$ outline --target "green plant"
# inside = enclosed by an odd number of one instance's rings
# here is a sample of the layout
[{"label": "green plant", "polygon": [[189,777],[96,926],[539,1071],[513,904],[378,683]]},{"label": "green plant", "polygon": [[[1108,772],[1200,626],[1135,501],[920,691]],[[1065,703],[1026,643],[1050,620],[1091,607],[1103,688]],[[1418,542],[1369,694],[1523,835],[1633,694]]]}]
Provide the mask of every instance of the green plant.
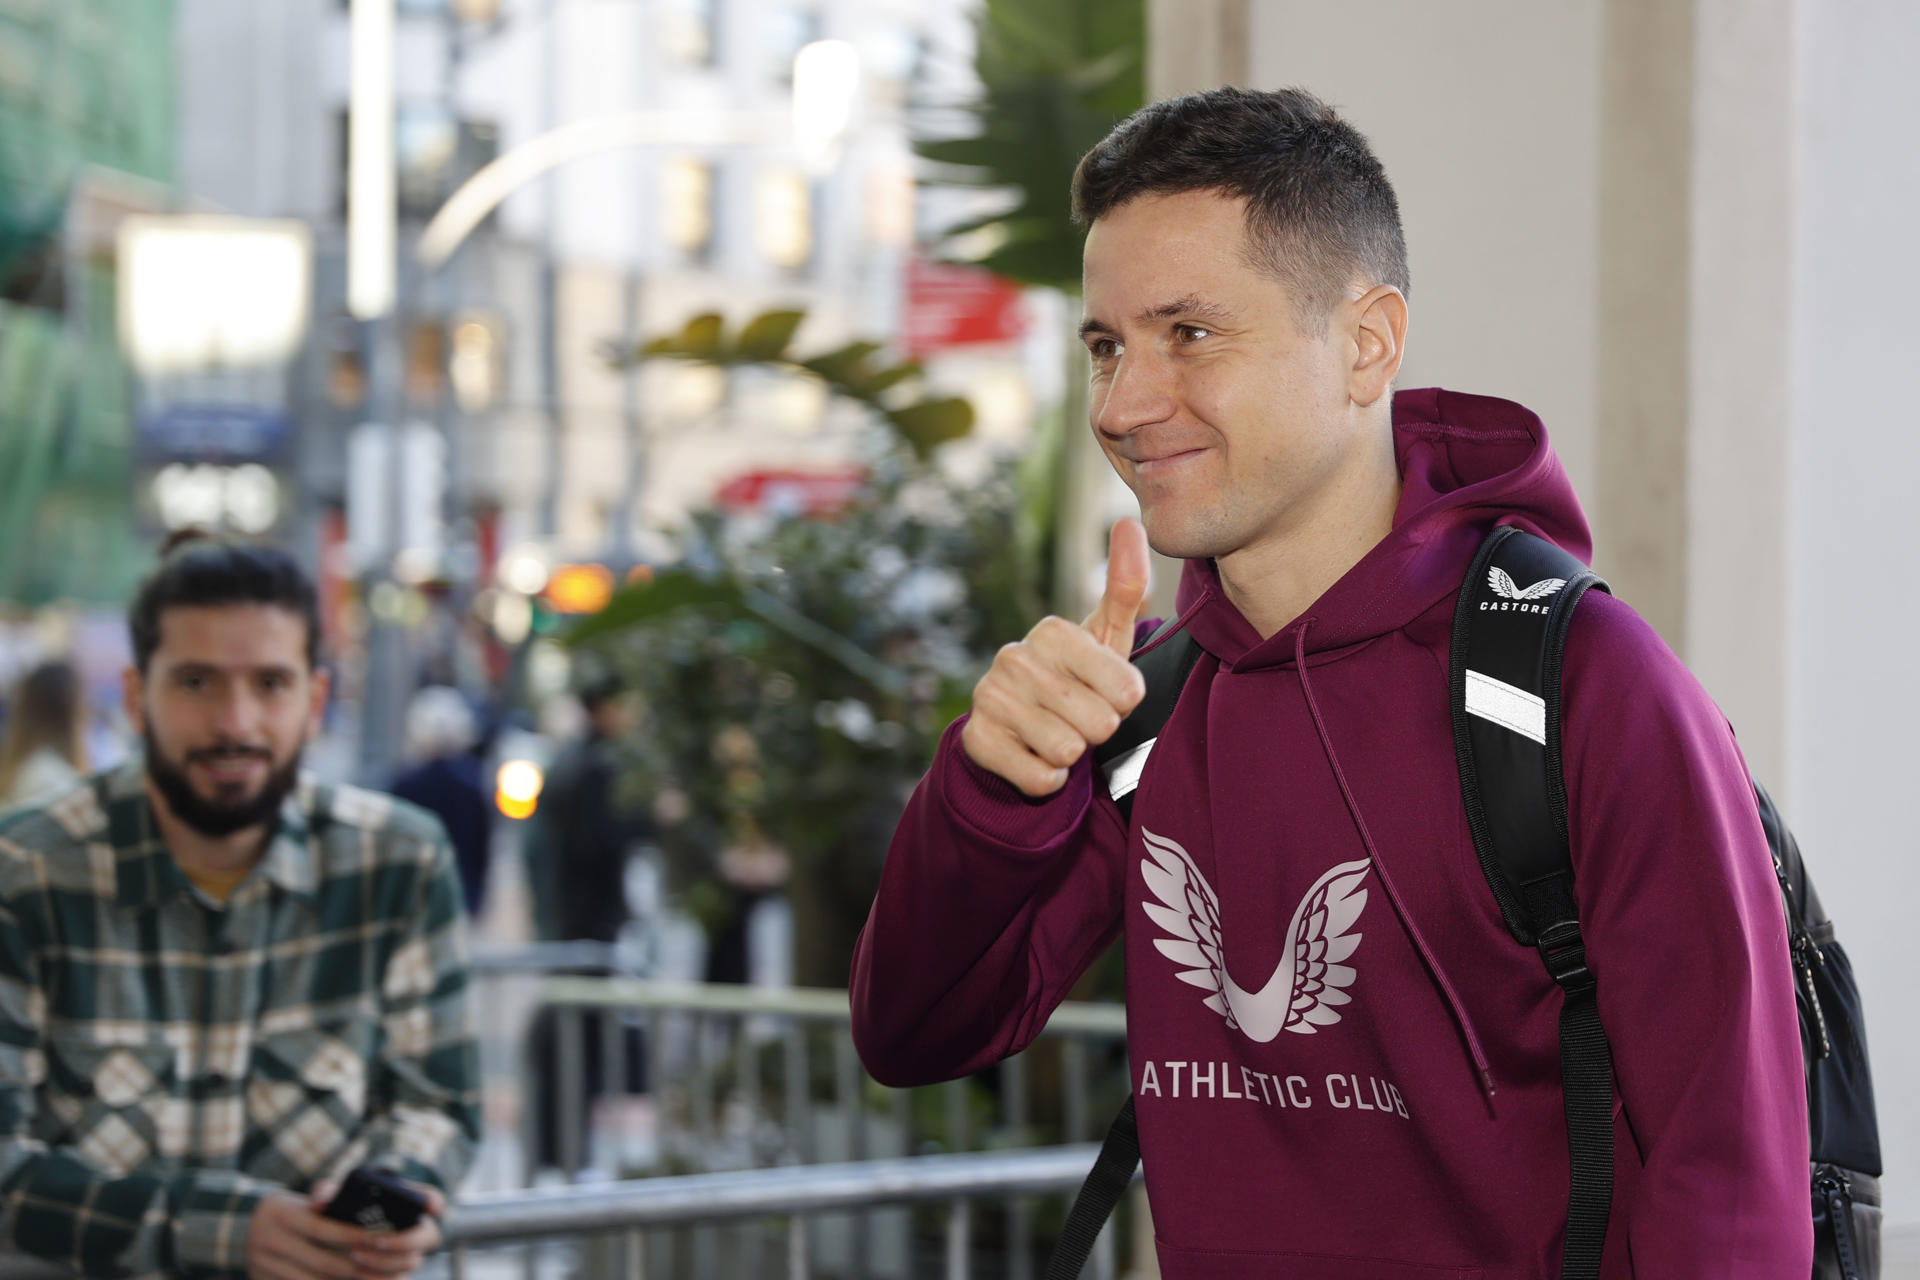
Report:
[{"label": "green plant", "polygon": [[932,163],[924,182],[1008,192],[1012,206],[973,218],[947,230],[950,239],[969,233],[970,253],[949,241],[949,257],[979,265],[1021,282],[1079,292],[1082,232],[1069,217],[1069,180],[1081,156],[1119,121],[1144,103],[1144,0],[987,0],[978,18],[975,68],[983,93],[961,109],[967,120],[962,136],[918,141],[916,153]]},{"label": "green plant", "polygon": [[973,417],[965,401],[923,393],[916,366],[883,364],[870,343],[800,358],[787,350],[800,316],[783,311],[759,317],[731,335],[716,317],[701,317],[670,337],[610,355],[617,360],[677,359],[726,366],[770,366],[822,380],[835,394],[868,406],[876,423],[863,455],[867,479],[843,508],[829,515],[699,513],[675,533],[681,562],[615,595],[604,610],[574,626],[567,641],[621,667],[649,704],[647,723],[628,745],[631,786],[654,801],[660,844],[686,900],[714,933],[727,927],[741,887],[721,874],[726,854],[776,850],[790,862],[802,982],[839,986],[894,824],[943,727],[966,707],[971,687],[999,643],[1030,625],[1037,599],[1010,529],[1019,501],[1014,463],[997,464],[984,478],[955,479],[932,462],[938,443],[964,435]]}]

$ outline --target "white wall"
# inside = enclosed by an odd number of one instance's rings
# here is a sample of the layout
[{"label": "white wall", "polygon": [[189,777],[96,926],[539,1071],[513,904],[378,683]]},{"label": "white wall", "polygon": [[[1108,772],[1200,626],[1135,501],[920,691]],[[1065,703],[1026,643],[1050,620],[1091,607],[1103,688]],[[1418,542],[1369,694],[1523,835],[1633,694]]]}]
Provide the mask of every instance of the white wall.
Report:
[{"label": "white wall", "polygon": [[1920,872],[1910,807],[1920,750],[1905,721],[1920,705],[1920,671],[1908,657],[1920,628],[1920,601],[1899,579],[1920,444],[1904,383],[1920,344],[1920,239],[1912,228],[1920,200],[1920,80],[1913,73],[1920,9],[1908,0],[1691,0],[1693,46],[1677,120],[1648,119],[1629,102],[1607,117],[1607,67],[1629,87],[1658,60],[1629,45],[1648,31],[1630,0],[1574,0],[1549,6],[1516,0],[1387,0],[1361,11],[1298,0],[1251,0],[1250,82],[1264,88],[1299,83],[1331,101],[1373,140],[1403,201],[1414,289],[1407,386],[1430,382],[1517,398],[1542,413],[1597,525],[1632,512],[1618,495],[1604,508],[1595,488],[1600,329],[1599,220],[1610,206],[1597,180],[1603,143],[1651,127],[1685,130],[1687,179],[1671,210],[1629,200],[1612,207],[1632,218],[1684,217],[1684,324],[1676,331],[1687,393],[1672,415],[1684,452],[1684,624],[1673,629],[1685,658],[1734,719],[1756,771],[1776,784],[1865,990],[1887,1168],[1888,1276],[1920,1275],[1920,1031],[1912,975],[1920,971]]},{"label": "white wall", "polygon": [[1910,383],[1920,339],[1920,245],[1913,226],[1920,203],[1920,151],[1913,138],[1920,105],[1914,58],[1920,46],[1920,9],[1905,0],[1856,0],[1846,5],[1803,2],[1800,13],[1794,392],[1790,460],[1789,724],[1796,827],[1858,970],[1868,1005],[1891,1219],[1908,1225],[1910,1255],[1920,1273],[1920,1024],[1914,977],[1920,970],[1920,875],[1914,807],[1920,751],[1909,720],[1920,707],[1920,669],[1914,661],[1920,602],[1903,580],[1912,542],[1913,486],[1920,459]]},{"label": "white wall", "polygon": [[1256,0],[1251,6],[1250,83],[1259,88],[1304,87],[1330,102],[1372,141],[1400,198],[1410,257],[1412,322],[1401,386],[1432,385],[1517,400],[1540,413],[1582,496],[1590,496],[1594,465],[1596,230],[1600,9],[1595,1],[1543,4],[1519,0],[1384,0],[1361,9],[1309,0]]}]

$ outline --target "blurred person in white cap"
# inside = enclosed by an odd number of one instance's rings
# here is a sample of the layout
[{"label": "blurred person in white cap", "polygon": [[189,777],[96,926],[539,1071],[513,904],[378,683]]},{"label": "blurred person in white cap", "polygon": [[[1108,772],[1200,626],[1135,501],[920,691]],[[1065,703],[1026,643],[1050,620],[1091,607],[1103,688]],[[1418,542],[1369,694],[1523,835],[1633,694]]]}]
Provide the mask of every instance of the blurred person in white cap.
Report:
[{"label": "blurred person in white cap", "polygon": [[452,840],[468,913],[477,920],[484,901],[490,862],[492,815],[483,780],[482,762],[473,750],[479,739],[478,722],[466,698],[457,690],[442,684],[420,688],[408,706],[405,728],[407,756],[413,763],[394,780],[392,793],[439,816]]}]

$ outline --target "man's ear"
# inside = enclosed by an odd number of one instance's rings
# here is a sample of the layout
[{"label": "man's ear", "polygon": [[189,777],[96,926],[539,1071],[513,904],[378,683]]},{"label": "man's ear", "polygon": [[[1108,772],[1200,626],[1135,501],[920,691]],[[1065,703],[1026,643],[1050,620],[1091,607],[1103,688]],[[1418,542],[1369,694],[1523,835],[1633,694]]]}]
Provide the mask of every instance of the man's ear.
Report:
[{"label": "man's ear", "polygon": [[330,693],[331,679],[330,669],[323,665],[314,667],[310,677],[310,709],[308,721],[307,738],[310,743],[318,737],[323,727],[324,714]]},{"label": "man's ear", "polygon": [[144,684],[141,672],[137,667],[130,665],[123,669],[122,676],[123,703],[130,724],[136,734],[144,735],[146,731],[143,700]]},{"label": "man's ear", "polygon": [[1370,406],[1389,393],[1402,362],[1409,317],[1407,302],[1398,288],[1385,284],[1375,286],[1352,304],[1354,354],[1349,376],[1349,397],[1357,405]]}]

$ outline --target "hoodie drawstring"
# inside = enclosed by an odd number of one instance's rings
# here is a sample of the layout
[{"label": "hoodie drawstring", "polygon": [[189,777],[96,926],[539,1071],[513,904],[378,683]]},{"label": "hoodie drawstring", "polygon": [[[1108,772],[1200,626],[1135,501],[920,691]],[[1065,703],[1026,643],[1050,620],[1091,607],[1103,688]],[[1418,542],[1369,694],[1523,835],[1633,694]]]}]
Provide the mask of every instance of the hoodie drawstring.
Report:
[{"label": "hoodie drawstring", "polygon": [[1304,644],[1311,617],[1303,620],[1295,636],[1295,660],[1304,697],[1326,757],[1352,819],[1390,903],[1438,986],[1464,1039],[1486,1095],[1490,1101],[1495,1092],[1494,1081],[1479,1038],[1448,976],[1437,962],[1413,918],[1406,909],[1384,862],[1380,857],[1331,742],[1310,685]]}]

